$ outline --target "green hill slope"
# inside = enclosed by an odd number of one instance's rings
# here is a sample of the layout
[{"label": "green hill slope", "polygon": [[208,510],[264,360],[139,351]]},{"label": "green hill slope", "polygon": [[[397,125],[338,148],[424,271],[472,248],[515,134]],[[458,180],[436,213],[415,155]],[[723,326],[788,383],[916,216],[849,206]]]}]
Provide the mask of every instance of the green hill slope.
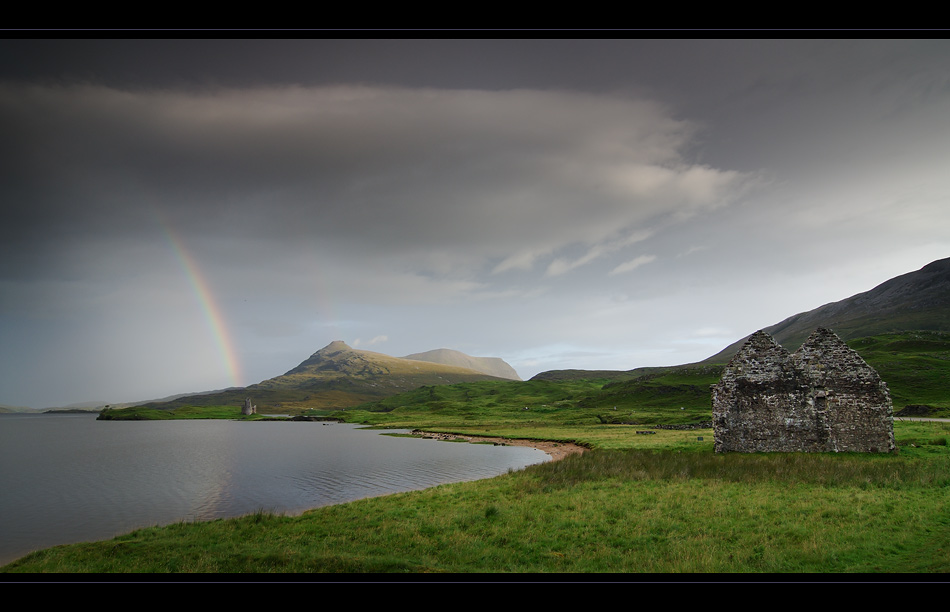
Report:
[{"label": "green hill slope", "polygon": [[[814,329],[821,327],[832,329],[843,341],[881,334],[915,330],[950,331],[950,257],[930,263],[919,270],[893,278],[866,292],[795,315],[764,329],[780,344],[791,351],[795,351]],[[704,363],[727,363],[749,336],[747,336],[707,359]]]},{"label": "green hill slope", "polygon": [[[882,334],[915,331],[935,331],[950,332],[950,257],[930,263],[917,271],[893,278],[866,292],[795,315],[763,329],[790,351],[795,351],[817,327],[829,328],[845,341]],[[555,370],[539,373],[531,380],[573,380],[591,378],[622,380],[689,367],[699,367],[709,365],[725,365],[749,337],[748,335],[699,363],[676,366],[635,368],[627,371]]]},{"label": "green hill slope", "polygon": [[[717,383],[723,371],[723,365],[693,364],[667,368],[653,368],[621,373],[623,377],[571,378],[517,382],[485,382],[421,388],[357,407],[365,423],[382,424],[407,424],[423,420],[435,428],[461,432],[490,427],[530,431],[533,437],[542,436],[545,429],[552,430],[568,426],[627,425],[674,427],[711,427],[711,385]],[[872,336],[847,342],[888,382],[897,415],[950,417],[950,332],[916,331]]]},{"label": "green hill slope", "polygon": [[241,406],[246,397],[250,397],[260,413],[279,413],[296,414],[309,409],[328,410],[346,408],[411,390],[424,385],[438,385],[501,379],[471,369],[389,356],[381,353],[354,349],[340,341],[335,341],[313,354],[294,368],[284,374],[247,387],[197,395],[182,396],[171,401],[149,403],[139,407],[169,410],[187,406]]},{"label": "green hill slope", "polygon": [[929,416],[950,417],[950,332],[920,331],[885,334],[848,341],[849,346],[858,352],[879,374],[889,387],[896,416]]}]

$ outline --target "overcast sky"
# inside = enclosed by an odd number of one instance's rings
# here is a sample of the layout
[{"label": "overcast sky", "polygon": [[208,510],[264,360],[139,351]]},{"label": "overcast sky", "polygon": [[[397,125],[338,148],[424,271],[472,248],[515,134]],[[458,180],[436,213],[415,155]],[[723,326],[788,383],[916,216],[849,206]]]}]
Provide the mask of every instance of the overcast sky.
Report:
[{"label": "overcast sky", "polygon": [[331,341],[397,356],[439,348],[506,359],[524,379],[551,368],[625,369],[700,361],[749,333],[950,256],[950,44],[940,40],[465,40],[46,40],[0,40],[0,403],[38,408],[90,401],[125,402],[255,383],[286,372]]}]

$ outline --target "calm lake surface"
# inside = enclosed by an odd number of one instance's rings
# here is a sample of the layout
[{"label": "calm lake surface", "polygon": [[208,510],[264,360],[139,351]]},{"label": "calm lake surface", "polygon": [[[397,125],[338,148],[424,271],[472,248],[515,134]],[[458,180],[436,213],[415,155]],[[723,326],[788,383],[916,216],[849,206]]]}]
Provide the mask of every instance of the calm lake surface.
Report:
[{"label": "calm lake surface", "polygon": [[37,549],[68,543],[107,539],[143,526],[238,516],[262,510],[293,515],[310,508],[385,494],[420,489],[445,483],[488,478],[550,459],[544,452],[530,448],[467,444],[388,436],[347,424],[314,422],[162,421],[96,421],[94,415],[44,415],[0,414],[0,566]]}]

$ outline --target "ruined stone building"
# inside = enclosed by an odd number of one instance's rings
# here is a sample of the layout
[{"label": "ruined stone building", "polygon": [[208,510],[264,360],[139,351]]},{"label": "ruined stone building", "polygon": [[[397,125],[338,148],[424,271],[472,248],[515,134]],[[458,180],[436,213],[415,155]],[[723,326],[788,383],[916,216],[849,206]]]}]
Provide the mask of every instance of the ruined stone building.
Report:
[{"label": "ruined stone building", "polygon": [[711,387],[715,452],[757,452],[770,451],[793,452],[891,452],[895,450],[892,401],[886,384],[872,367],[830,330],[818,328],[795,353],[791,354],[764,331],[754,333],[727,365],[719,383]]},{"label": "ruined stone building", "polygon": [[242,409],[242,415],[251,415],[257,413],[257,409],[256,405],[252,405],[250,397],[247,397],[245,400],[244,406]]}]

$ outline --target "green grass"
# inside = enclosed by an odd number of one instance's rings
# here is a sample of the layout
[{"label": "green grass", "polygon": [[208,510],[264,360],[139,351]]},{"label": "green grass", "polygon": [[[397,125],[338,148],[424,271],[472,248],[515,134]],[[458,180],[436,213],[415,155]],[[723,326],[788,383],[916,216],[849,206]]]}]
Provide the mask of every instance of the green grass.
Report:
[{"label": "green grass", "polygon": [[876,369],[882,378],[888,383],[896,413],[909,405],[924,405],[932,408],[930,416],[950,418],[950,333],[920,331],[887,334],[854,340],[847,343]]},{"label": "green grass", "polygon": [[509,572],[673,572],[782,573],[950,572],[950,452],[945,444],[910,446],[909,440],[933,440],[950,435],[950,423],[900,423],[897,436],[902,451],[896,455],[826,454],[716,454],[710,451],[597,450],[487,480],[453,484],[321,508],[293,517],[260,512],[242,518],[141,529],[109,541],[62,546],[34,553],[1,569],[8,572],[397,572],[428,573]]},{"label": "green grass", "polygon": [[[711,399],[709,387],[719,381],[723,366],[693,366],[649,370],[641,374],[631,373],[609,379],[588,379],[536,380],[521,382],[487,382],[428,387],[347,409],[345,419],[369,424],[404,425],[424,420],[433,427],[469,428],[475,423],[513,428],[536,427],[564,428],[604,423],[640,425],[678,425],[701,424],[711,421]],[[931,416],[950,416],[950,333],[921,331],[887,334],[854,340],[848,343],[888,382],[896,413],[908,405],[926,405],[932,408]]]},{"label": "green grass", "polygon": [[[690,366],[642,369],[607,378],[516,381],[490,381],[420,387],[409,392],[339,410],[323,405],[308,407],[304,390],[269,391],[263,412],[279,412],[341,418],[351,422],[398,427],[425,425],[434,428],[508,430],[550,429],[558,435],[569,429],[601,424],[684,426],[711,422],[710,386],[719,380],[723,366]],[[849,342],[888,383],[896,412],[911,404],[929,406],[929,416],[950,416],[950,333],[921,331],[879,335]],[[163,406],[165,410],[155,410],[153,405],[105,412],[108,418],[230,418],[227,405],[212,404],[212,397],[192,396]],[[238,414],[246,393],[234,390],[232,407]]]},{"label": "green grass", "polygon": [[[721,367],[665,368],[611,379],[473,383],[428,387],[341,411],[320,410],[310,414],[378,426],[580,443],[594,451],[491,479],[449,485],[322,508],[294,517],[258,513],[243,518],[142,529],[109,541],[63,546],[34,553],[1,569],[5,572],[704,572],[755,573],[950,572],[950,423],[895,421],[897,454],[713,453],[709,388],[721,375]],[[909,404],[930,406],[936,415],[950,416],[950,333],[916,332],[869,337],[849,343],[888,381],[897,411]],[[238,405],[154,411],[170,418],[239,418]]]},{"label": "green grass", "polygon": [[352,422],[397,427],[414,426],[423,421],[427,427],[473,432],[524,431],[550,430],[560,436],[569,431],[583,432],[593,426],[609,424],[642,425],[679,425],[708,423],[711,419],[709,385],[718,380],[722,368],[708,368],[703,370],[678,372],[674,374],[649,376],[627,381],[582,380],[505,382],[484,382],[420,388],[400,395],[348,409],[335,415]]}]

